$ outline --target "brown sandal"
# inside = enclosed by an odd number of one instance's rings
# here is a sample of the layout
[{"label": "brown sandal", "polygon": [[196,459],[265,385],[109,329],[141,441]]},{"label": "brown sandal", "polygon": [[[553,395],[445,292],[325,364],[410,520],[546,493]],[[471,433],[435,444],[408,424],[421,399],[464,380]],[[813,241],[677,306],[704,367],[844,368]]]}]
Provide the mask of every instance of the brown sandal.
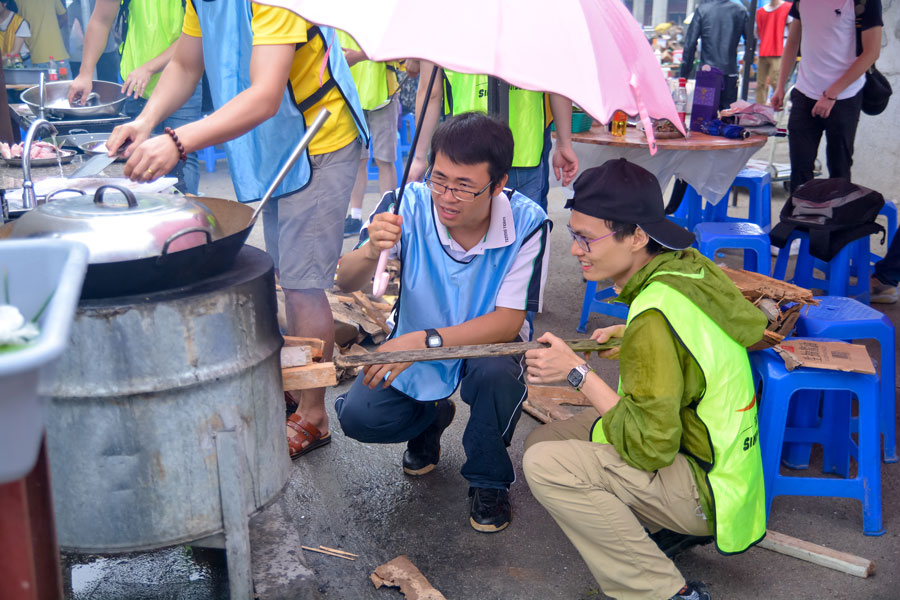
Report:
[{"label": "brown sandal", "polygon": [[291,459],[294,459],[313,450],[328,444],[332,441],[330,431],[324,435],[313,425],[296,414],[292,414],[287,420],[286,425],[300,435],[287,438]]}]

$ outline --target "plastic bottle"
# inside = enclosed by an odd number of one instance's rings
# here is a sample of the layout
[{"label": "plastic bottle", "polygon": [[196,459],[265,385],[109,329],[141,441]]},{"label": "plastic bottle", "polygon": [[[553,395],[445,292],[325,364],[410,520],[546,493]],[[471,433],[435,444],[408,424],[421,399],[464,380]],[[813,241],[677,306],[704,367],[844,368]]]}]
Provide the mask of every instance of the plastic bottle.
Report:
[{"label": "plastic bottle", "polygon": [[619,137],[625,137],[627,126],[627,114],[620,110],[616,110],[613,115],[610,124],[610,130],[613,135]]},{"label": "plastic bottle", "polygon": [[65,80],[69,79],[68,69],[65,62],[60,62],[58,72],[59,70],[59,80]]},{"label": "plastic bottle", "polygon": [[685,124],[686,116],[687,97],[686,84],[686,78],[678,78],[679,87],[675,89],[672,94],[677,113],[683,125]]},{"label": "plastic bottle", "polygon": [[48,72],[48,81],[57,81],[59,78],[59,74],[56,62],[52,56],[50,56]]}]

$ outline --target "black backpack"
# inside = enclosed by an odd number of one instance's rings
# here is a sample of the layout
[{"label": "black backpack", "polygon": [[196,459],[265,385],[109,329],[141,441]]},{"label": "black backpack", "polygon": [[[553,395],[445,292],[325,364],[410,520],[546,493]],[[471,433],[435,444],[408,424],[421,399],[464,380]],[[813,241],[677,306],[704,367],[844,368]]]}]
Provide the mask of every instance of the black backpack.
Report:
[{"label": "black backpack", "polygon": [[[886,77],[872,64],[865,74],[865,82],[862,91],[862,112],[868,115],[879,115],[885,110],[892,94],[892,88]],[[866,0],[854,0],[856,35],[856,56],[862,54],[861,27],[862,14],[865,12]]]},{"label": "black backpack", "polygon": [[780,213],[780,222],[769,232],[772,245],[783,248],[795,228],[809,233],[811,256],[828,262],[846,245],[858,239],[880,232],[884,243],[885,229],[874,221],[884,205],[884,198],[881,193],[855,184],[844,178],[813,179],[800,186],[786,202]]}]

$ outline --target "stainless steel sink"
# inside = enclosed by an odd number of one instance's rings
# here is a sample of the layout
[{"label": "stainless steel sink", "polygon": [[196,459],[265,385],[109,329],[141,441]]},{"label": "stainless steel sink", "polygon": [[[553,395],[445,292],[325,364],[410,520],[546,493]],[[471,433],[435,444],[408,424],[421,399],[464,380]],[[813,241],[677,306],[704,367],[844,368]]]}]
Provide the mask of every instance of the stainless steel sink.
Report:
[{"label": "stainless steel sink", "polygon": [[4,68],[5,83],[8,85],[37,85],[39,82],[40,73],[44,73],[48,76],[48,69],[36,68],[24,68],[18,69]]},{"label": "stainless steel sink", "polygon": [[47,69],[3,69],[3,75],[6,79],[6,85],[37,85],[40,81],[41,73],[49,77]]}]

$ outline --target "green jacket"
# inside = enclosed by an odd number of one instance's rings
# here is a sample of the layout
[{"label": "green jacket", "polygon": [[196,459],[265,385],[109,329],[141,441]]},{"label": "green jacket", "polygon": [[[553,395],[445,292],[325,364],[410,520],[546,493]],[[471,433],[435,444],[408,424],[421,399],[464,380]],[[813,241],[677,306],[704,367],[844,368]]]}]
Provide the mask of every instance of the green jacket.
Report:
[{"label": "green jacket", "polygon": [[[707,430],[692,408],[705,394],[706,382],[699,364],[674,332],[661,312],[650,309],[636,316],[627,325],[620,351],[620,401],[601,419],[603,434],[631,466],[651,472],[672,464],[677,453],[685,454],[691,466],[700,494],[701,506],[713,525],[713,514],[710,490],[706,472],[696,460],[712,463],[714,457]],[[629,305],[651,283],[660,282],[681,293],[721,328],[726,335],[745,348],[760,340],[767,322],[762,312],[748,302],[725,274],[710,261],[692,248],[684,251],[666,252],[656,257],[629,280],[618,299]]]}]

